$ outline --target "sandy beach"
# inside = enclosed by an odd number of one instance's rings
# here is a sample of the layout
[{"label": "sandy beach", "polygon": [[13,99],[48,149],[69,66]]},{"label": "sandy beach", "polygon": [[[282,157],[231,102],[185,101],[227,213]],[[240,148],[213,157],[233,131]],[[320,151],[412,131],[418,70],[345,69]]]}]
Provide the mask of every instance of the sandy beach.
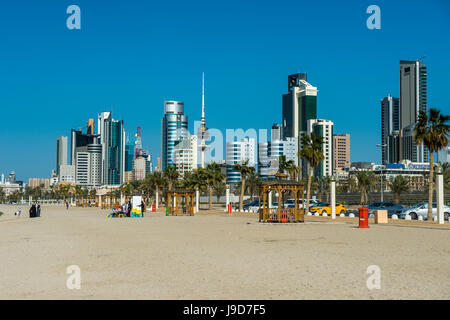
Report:
[{"label": "sandy beach", "polygon": [[[147,212],[143,219],[106,219],[107,211],[94,208],[70,208],[67,212],[63,207],[44,206],[40,218],[28,219],[28,207],[22,206],[22,217],[14,217],[15,206],[0,206],[0,211],[5,213],[0,219],[0,299],[450,299],[450,223],[443,227],[424,222],[419,226],[404,220],[395,225],[371,225],[370,229],[357,229],[357,219],[341,218],[333,222],[330,218],[307,217],[307,222],[300,224],[259,224],[255,213],[229,217],[222,212],[203,212],[194,216],[166,217],[162,211],[155,213]],[[69,290],[66,286],[66,267],[77,264],[81,271],[81,290]],[[369,275],[365,272],[370,265],[379,266],[381,273],[381,289],[369,290],[365,284]]]}]

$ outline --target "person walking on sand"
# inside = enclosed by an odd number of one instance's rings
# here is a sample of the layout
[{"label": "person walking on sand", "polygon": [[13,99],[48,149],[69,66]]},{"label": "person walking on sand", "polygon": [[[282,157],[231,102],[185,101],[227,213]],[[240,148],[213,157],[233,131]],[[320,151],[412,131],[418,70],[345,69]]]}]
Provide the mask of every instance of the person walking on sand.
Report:
[{"label": "person walking on sand", "polygon": [[36,217],[40,217],[41,209],[41,207],[39,203],[37,206],[37,210]]},{"label": "person walking on sand", "polygon": [[66,200],[66,205],[65,203],[66,207],[66,210],[70,209],[69,208],[69,204]]}]

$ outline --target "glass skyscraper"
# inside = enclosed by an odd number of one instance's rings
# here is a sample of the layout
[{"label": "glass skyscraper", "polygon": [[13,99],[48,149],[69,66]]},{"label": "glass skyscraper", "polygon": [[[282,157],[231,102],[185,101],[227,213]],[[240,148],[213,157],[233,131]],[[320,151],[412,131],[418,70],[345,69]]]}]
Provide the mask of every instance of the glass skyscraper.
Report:
[{"label": "glass skyscraper", "polygon": [[187,139],[189,135],[188,132],[188,117],[184,113],[184,103],[177,101],[166,101],[164,104],[164,116],[161,121],[161,145],[162,167],[164,171],[167,167],[175,164],[174,159],[174,148],[176,143],[182,138]]}]

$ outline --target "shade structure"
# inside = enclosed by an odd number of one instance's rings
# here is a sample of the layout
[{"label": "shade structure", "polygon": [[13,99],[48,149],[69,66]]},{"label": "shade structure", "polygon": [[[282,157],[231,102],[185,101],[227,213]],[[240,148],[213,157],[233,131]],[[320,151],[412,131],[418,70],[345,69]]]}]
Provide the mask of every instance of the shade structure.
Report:
[{"label": "shade structure", "polygon": [[194,215],[195,209],[195,191],[191,190],[173,190],[167,192],[166,197],[166,202],[168,206],[168,212],[167,210],[168,215]]},{"label": "shade structure", "polygon": [[[304,184],[295,181],[275,180],[263,182],[261,186],[261,192],[259,196],[259,222],[285,223],[304,222]],[[268,200],[270,192],[275,192],[278,196],[278,204],[277,208],[271,208],[271,205]],[[286,208],[285,201],[289,197],[294,198],[294,207]]]}]

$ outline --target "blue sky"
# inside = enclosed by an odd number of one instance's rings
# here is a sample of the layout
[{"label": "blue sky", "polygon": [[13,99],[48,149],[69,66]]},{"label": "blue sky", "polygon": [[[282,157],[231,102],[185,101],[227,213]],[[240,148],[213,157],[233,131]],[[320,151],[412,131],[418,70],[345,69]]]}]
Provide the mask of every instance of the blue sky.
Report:
[{"label": "blue sky", "polygon": [[[309,82],[318,88],[318,116],[335,122],[335,133],[351,133],[351,161],[379,161],[380,154],[375,145],[380,141],[380,99],[389,93],[398,97],[398,60],[416,59],[425,56],[429,76],[428,105],[449,113],[448,83],[450,47],[450,3],[444,0],[416,1],[233,1],[122,1],[77,0],[69,1],[27,1],[18,0],[0,2],[0,174],[15,170],[20,180],[30,177],[48,177],[55,166],[55,146],[57,136],[70,135],[70,129],[84,126],[87,119],[102,111],[113,110],[114,118],[124,120],[127,131],[132,135],[139,124],[142,128],[144,147],[149,149],[155,159],[160,153],[160,119],[163,115],[163,99],[183,100],[192,131],[194,121],[200,118],[201,96],[201,71],[206,73],[206,91],[207,125],[211,128],[270,128],[274,122],[281,122],[281,95],[286,92],[288,74],[307,71]],[[81,9],[81,30],[68,30],[66,26],[66,7],[76,3]],[[381,9],[381,30],[366,29],[366,7],[376,3]]]}]

